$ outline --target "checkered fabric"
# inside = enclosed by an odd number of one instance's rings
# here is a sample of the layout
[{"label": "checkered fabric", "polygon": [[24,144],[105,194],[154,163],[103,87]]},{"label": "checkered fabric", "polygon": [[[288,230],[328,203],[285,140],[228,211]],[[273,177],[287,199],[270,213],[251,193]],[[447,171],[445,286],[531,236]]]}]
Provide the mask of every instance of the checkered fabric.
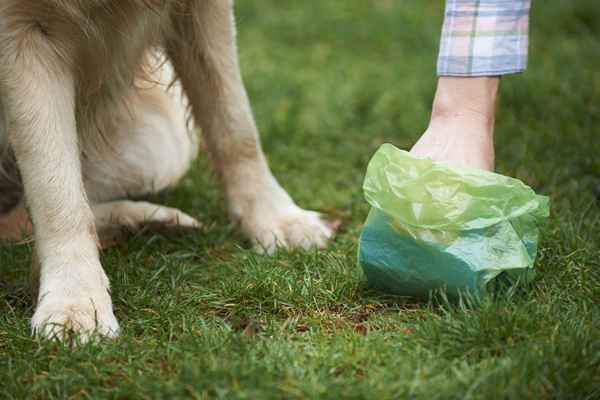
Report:
[{"label": "checkered fabric", "polygon": [[526,69],[528,52],[529,13],[531,6],[531,0],[446,0],[445,18],[438,61],[438,76],[496,76],[521,72]]}]

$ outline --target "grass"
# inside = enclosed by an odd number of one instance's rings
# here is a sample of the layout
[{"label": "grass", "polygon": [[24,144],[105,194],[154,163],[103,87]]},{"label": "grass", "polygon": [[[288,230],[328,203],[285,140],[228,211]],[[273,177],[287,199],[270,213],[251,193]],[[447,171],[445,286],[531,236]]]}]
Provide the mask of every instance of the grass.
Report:
[{"label": "grass", "polygon": [[535,3],[530,68],[526,74],[504,79],[497,131],[498,171],[521,179],[552,198],[552,219],[545,230],[537,267],[539,274],[533,286],[475,306],[417,302],[370,291],[355,266],[357,238],[368,209],[360,189],[367,161],[382,142],[408,148],[425,128],[434,88],[435,62],[443,6],[437,1],[398,1],[330,0],[293,2],[265,1],[238,3],[239,38],[244,74],[265,147],[276,175],[302,206],[323,210],[345,222],[333,246],[322,252],[278,253],[275,257],[256,256],[226,219],[221,194],[203,158],[180,186],[156,200],[183,209],[202,219],[207,226],[201,234],[178,238],[140,236],[103,254],[103,263],[112,283],[114,303],[123,333],[116,341],[74,349],[30,338],[28,320],[33,312],[27,279],[31,248],[0,246],[0,398],[276,398],[555,399],[600,399],[600,208],[592,190],[600,178],[600,10],[595,0]]}]

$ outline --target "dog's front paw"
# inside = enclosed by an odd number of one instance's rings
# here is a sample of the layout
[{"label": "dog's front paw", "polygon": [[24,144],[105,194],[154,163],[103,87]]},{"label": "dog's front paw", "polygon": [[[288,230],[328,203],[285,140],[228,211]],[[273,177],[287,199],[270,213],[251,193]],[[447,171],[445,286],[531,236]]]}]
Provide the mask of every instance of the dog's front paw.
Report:
[{"label": "dog's front paw", "polygon": [[277,248],[298,249],[324,248],[334,234],[334,228],[326,223],[318,212],[304,210],[294,205],[281,210],[275,209],[265,209],[259,210],[251,216],[242,220],[242,226],[252,240],[256,250],[261,253],[273,254]]},{"label": "dog's front paw", "polygon": [[86,342],[95,336],[114,337],[118,334],[119,326],[113,312],[110,296],[106,288],[99,288],[90,292],[79,291],[75,294],[67,291],[50,291],[41,296],[35,313],[32,319],[32,327],[34,334],[40,337],[53,340],[65,340],[74,335],[81,342]]}]

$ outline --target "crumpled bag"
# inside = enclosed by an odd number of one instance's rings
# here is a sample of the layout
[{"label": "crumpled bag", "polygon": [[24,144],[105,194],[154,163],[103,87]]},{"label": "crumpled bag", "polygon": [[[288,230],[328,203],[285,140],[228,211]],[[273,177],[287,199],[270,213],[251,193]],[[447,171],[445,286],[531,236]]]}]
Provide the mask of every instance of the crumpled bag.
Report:
[{"label": "crumpled bag", "polygon": [[445,290],[449,298],[468,292],[476,297],[489,293],[489,285],[501,277],[507,278],[511,282],[518,280],[528,282],[535,276],[533,268],[537,251],[540,227],[549,216],[549,198],[538,195],[520,180],[481,170],[455,167],[446,163],[419,158],[385,143],[370,161],[363,187],[365,196],[372,208],[361,234],[359,248],[359,263],[372,287],[394,294],[421,297],[429,296],[435,290]]}]

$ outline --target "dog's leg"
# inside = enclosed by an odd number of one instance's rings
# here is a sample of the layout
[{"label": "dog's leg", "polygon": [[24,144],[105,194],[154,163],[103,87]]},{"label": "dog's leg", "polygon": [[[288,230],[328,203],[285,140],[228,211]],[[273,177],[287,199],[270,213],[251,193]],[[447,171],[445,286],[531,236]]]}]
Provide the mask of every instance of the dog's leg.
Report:
[{"label": "dog's leg", "polygon": [[120,103],[97,111],[94,128],[104,132],[104,139],[100,144],[97,139],[98,135],[90,134],[84,135],[81,146],[86,156],[82,162],[85,187],[90,201],[93,205],[122,199],[143,198],[176,185],[189,169],[198,152],[198,140],[196,132],[189,131],[186,122],[187,111],[179,82],[170,86],[175,77],[170,63],[164,62],[164,57],[156,56],[158,58],[148,56],[147,69],[152,68],[152,75],[136,78],[135,87]]},{"label": "dog's leg", "polygon": [[129,234],[146,228],[153,232],[164,232],[168,234],[177,231],[183,232],[198,229],[201,225],[196,219],[176,209],[140,201],[115,201],[92,206],[102,247],[107,248],[119,242]]},{"label": "dog's leg", "polygon": [[[159,232],[167,234],[198,229],[201,225],[197,220],[179,210],[142,201],[112,201],[91,206],[100,243],[102,248],[108,248],[127,238],[129,234],[138,232],[143,229],[148,229],[152,232]],[[29,240],[33,231],[29,216],[25,208],[21,204],[7,214],[0,217],[0,240],[21,241]]]},{"label": "dog's leg", "polygon": [[187,2],[187,9],[175,13],[174,22],[177,34],[168,41],[167,49],[190,101],[196,121],[201,127],[212,159],[223,181],[231,215],[256,244],[258,249],[272,252],[279,246],[290,248],[324,247],[333,232],[316,212],[306,211],[298,207],[272,175],[261,148],[257,131],[239,69],[236,45],[232,0],[217,1]]},{"label": "dog's leg", "polygon": [[93,215],[86,199],[82,179],[75,116],[75,86],[73,77],[51,42],[42,32],[32,26],[18,31],[0,32],[4,38],[0,52],[0,87],[7,118],[9,142],[13,149],[22,175],[26,199],[34,224],[37,258],[41,266],[38,303],[32,322],[33,330],[43,337],[63,337],[68,329],[82,333],[84,340],[93,332],[111,336],[118,332],[118,324],[113,313],[108,280],[100,264]]},{"label": "dog's leg", "polygon": [[178,82],[173,83],[175,75],[169,62],[164,62],[164,55],[148,54],[147,66],[151,67],[152,75],[138,78],[135,85],[136,90],[131,92],[124,102],[127,106],[119,105],[100,112],[96,120],[110,136],[110,146],[100,146],[85,141],[81,144],[86,156],[83,165],[84,182],[92,207],[99,237],[103,248],[115,244],[133,233],[142,229],[169,234],[198,228],[201,224],[193,218],[179,210],[142,201],[131,201],[122,199],[143,198],[175,185],[188,170],[198,151],[197,135],[187,129],[185,100]]}]

